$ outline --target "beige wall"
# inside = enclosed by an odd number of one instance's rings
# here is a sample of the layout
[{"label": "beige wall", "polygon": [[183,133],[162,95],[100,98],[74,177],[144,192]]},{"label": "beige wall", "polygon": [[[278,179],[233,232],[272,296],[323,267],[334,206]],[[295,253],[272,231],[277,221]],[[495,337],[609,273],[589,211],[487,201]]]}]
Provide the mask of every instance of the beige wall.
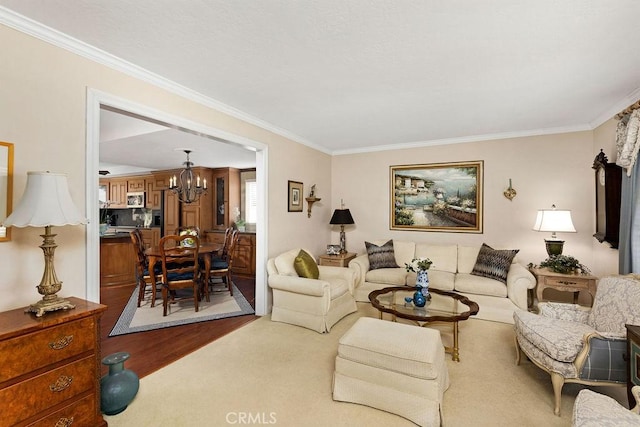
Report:
[{"label": "beige wall", "polygon": [[[485,242],[496,247],[519,248],[521,261],[538,263],[546,257],[543,240],[547,235],[531,231],[537,209],[549,208],[553,202],[560,208],[571,209],[577,233],[560,235],[566,240],[565,253],[574,255],[600,275],[617,270],[617,252],[600,245],[591,237],[594,231],[594,178],[591,166],[595,154],[603,147],[611,159],[614,125],[610,121],[594,131],[338,156],[332,157],[269,132],[33,38],[22,33],[0,25],[0,46],[4,59],[0,74],[0,140],[15,143],[14,205],[22,197],[28,170],[49,170],[68,173],[71,193],[79,208],[84,211],[86,174],[85,155],[85,117],[87,88],[91,88],[180,117],[260,142],[268,146],[268,196],[267,255],[272,256],[292,247],[305,247],[319,255],[328,243],[338,243],[338,229],[328,226],[331,214],[342,198],[353,215],[357,225],[347,228],[347,248],[362,253],[365,239],[388,238],[445,243],[479,244]],[[389,231],[389,165],[461,161],[484,160],[484,234]],[[40,229],[14,229],[11,243],[0,243],[3,273],[0,277],[0,311],[23,306],[39,298],[35,289],[43,270]],[[65,284],[60,295],[86,297],[86,227],[56,227],[58,245],[55,261],[58,276]],[[312,184],[316,184],[316,196],[323,200],[314,204],[311,218],[307,217],[305,201],[303,213],[287,213],[287,180],[303,181],[305,198]],[[502,196],[510,177],[518,194],[512,202]]]},{"label": "beige wall", "polygon": [[[342,155],[333,157],[332,178],[333,209],[338,207],[340,199],[344,199],[346,207],[351,210],[356,226],[347,228],[347,245],[349,250],[363,253],[365,240],[384,239],[410,240],[443,244],[453,243],[479,245],[484,242],[493,247],[520,249],[519,259],[525,263],[538,263],[547,257],[543,240],[548,234],[532,231],[538,208],[550,208],[553,203],[559,208],[570,209],[577,233],[558,234],[566,241],[564,253],[572,255],[600,274],[616,272],[609,266],[604,271],[598,258],[594,258],[594,174],[591,168],[594,156],[593,132],[582,132],[428,147],[362,154]],[[484,234],[438,232],[394,231],[389,230],[389,166],[394,165],[467,161],[484,160]],[[510,177],[517,196],[510,202],[502,193],[508,186]],[[335,243],[339,240],[337,228],[330,238]]]},{"label": "beige wall", "polygon": [[[269,217],[267,254],[272,255],[292,246],[305,246],[314,251],[320,251],[329,237],[328,221],[329,207],[323,202],[316,204],[312,218],[307,218],[306,213],[287,214],[287,179],[305,182],[305,193],[311,184],[316,183],[319,197],[329,198],[331,160],[329,156],[166,91],[4,26],[0,26],[0,49],[3,53],[3,65],[0,69],[0,140],[15,143],[14,206],[21,197],[26,183],[26,172],[32,170],[48,170],[67,173],[72,197],[82,212],[85,208],[86,156],[85,122],[87,89],[91,88],[180,117],[260,142],[268,146],[268,213]],[[3,272],[0,276],[0,310],[20,307],[37,300],[39,296],[34,288],[40,281],[43,269],[43,254],[40,248],[42,229],[13,229],[11,242],[0,244]],[[84,226],[56,227],[58,248],[55,254],[56,271],[63,284],[62,296],[86,297],[86,230]]]}]

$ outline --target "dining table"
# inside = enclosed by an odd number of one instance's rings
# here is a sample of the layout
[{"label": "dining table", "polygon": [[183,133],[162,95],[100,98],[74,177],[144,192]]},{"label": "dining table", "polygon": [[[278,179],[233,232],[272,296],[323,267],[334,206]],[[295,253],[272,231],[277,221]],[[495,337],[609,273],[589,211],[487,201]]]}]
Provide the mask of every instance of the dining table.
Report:
[{"label": "dining table", "polygon": [[[204,291],[207,303],[209,300],[208,287],[210,275],[212,255],[219,254],[224,246],[219,243],[212,243],[206,242],[200,244],[198,252],[199,254],[199,258],[203,261],[204,271]],[[160,246],[153,246],[146,249],[144,253],[148,260],[148,268],[149,274],[153,276],[153,283],[157,283],[155,271],[155,264],[160,261],[161,263],[161,253]],[[181,247],[181,251],[188,250],[191,248]],[[169,252],[176,249],[169,249]]]}]

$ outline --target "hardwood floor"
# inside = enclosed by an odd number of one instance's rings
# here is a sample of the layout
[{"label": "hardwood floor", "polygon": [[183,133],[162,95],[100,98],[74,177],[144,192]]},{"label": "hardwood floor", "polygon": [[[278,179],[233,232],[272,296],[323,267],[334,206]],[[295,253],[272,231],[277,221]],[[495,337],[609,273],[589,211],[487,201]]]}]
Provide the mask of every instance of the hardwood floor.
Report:
[{"label": "hardwood floor", "polygon": [[[102,357],[117,352],[123,351],[127,352],[132,356],[125,362],[125,367],[135,372],[141,378],[159,369],[258,318],[257,316],[250,315],[204,322],[112,337],[108,336],[130,297],[135,285],[113,286],[101,288],[101,303],[109,307],[101,319],[101,351]],[[234,276],[232,280],[255,309],[255,278],[243,278]],[[107,374],[108,366],[102,366],[102,375]]]}]

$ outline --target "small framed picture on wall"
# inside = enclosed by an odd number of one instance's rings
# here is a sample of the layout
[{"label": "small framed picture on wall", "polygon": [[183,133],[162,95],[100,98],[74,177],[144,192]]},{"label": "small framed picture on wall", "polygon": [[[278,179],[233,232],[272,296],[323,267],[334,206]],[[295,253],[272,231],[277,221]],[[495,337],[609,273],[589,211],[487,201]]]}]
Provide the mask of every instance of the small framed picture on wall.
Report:
[{"label": "small framed picture on wall", "polygon": [[303,212],[303,196],[303,183],[289,180],[288,183],[288,212]]}]

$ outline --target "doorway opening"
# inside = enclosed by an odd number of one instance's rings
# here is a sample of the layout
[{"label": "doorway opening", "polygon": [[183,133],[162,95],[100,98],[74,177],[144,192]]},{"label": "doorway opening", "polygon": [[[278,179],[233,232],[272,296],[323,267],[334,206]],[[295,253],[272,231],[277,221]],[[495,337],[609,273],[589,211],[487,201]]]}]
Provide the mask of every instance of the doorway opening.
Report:
[{"label": "doorway opening", "polygon": [[86,209],[90,222],[86,232],[87,246],[87,299],[97,302],[100,300],[100,278],[99,248],[100,244],[99,227],[99,211],[98,188],[100,149],[100,120],[101,110],[107,110],[142,120],[145,124],[162,126],[175,131],[184,132],[191,136],[195,136],[211,144],[210,151],[214,145],[225,144],[255,153],[255,160],[257,195],[256,242],[256,272],[255,307],[257,315],[268,314],[266,274],[264,267],[266,263],[267,183],[267,157],[268,147],[264,144],[180,117],[95,90],[88,89],[87,97],[86,178]]}]

